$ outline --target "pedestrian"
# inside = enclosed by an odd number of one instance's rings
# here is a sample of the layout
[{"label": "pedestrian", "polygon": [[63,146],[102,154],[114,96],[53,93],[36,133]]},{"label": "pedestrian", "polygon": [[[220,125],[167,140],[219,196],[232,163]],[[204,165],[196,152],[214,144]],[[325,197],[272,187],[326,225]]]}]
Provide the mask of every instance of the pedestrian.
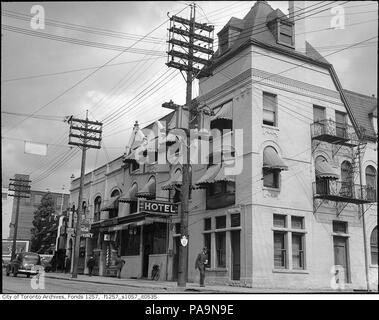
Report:
[{"label": "pedestrian", "polygon": [[123,267],[125,263],[126,262],[122,259],[121,258],[119,254],[118,254],[116,259],[115,264],[117,268],[117,278],[121,278],[121,272]]},{"label": "pedestrian", "polygon": [[205,246],[202,251],[198,255],[195,264],[195,269],[199,269],[200,275],[200,286],[202,287],[206,286],[204,285],[205,277],[205,269],[206,265],[208,262],[207,248]]},{"label": "pedestrian", "polygon": [[96,263],[94,256],[92,255],[91,254],[87,262],[87,265],[89,273],[88,272],[89,276],[92,276],[94,265],[95,267],[95,261]]},{"label": "pedestrian", "polygon": [[67,255],[65,258],[65,273],[69,273],[71,268],[71,261],[69,257]]}]

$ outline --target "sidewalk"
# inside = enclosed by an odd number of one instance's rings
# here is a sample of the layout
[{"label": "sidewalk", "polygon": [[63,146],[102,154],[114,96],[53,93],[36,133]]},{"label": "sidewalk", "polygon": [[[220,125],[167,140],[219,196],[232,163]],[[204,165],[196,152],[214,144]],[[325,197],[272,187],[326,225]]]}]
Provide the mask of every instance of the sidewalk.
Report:
[{"label": "sidewalk", "polygon": [[176,292],[181,293],[214,293],[218,294],[225,293],[223,294],[237,293],[242,294],[265,293],[323,293],[327,292],[332,293],[340,293],[333,290],[328,290],[326,291],[316,290],[275,289],[265,288],[251,288],[222,285],[208,285],[205,287],[200,287],[198,283],[187,283],[186,287],[178,287],[176,282],[170,281],[157,281],[142,279],[120,279],[112,277],[94,276],[90,277],[87,275],[78,275],[78,277],[74,279],[72,278],[70,273],[45,273],[46,278],[66,280],[81,282],[85,282],[101,284],[118,285],[127,287],[156,289],[165,291],[168,293],[172,293]]}]

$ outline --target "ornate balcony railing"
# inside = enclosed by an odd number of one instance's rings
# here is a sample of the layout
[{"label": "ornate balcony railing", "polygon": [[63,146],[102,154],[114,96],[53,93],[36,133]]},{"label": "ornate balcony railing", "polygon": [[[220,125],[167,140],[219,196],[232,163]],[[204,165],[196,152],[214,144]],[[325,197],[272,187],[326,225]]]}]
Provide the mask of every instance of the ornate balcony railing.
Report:
[{"label": "ornate balcony railing", "polygon": [[328,179],[321,179],[313,183],[313,192],[314,198],[351,203],[359,204],[376,202],[376,190],[369,186],[361,186],[357,184],[353,184],[349,182],[344,182]]},{"label": "ornate balcony railing", "polygon": [[332,120],[320,120],[311,124],[311,135],[312,139],[326,142],[335,144],[339,144],[349,146],[355,146],[359,144],[359,140],[357,135],[353,126],[341,123],[336,122]]}]

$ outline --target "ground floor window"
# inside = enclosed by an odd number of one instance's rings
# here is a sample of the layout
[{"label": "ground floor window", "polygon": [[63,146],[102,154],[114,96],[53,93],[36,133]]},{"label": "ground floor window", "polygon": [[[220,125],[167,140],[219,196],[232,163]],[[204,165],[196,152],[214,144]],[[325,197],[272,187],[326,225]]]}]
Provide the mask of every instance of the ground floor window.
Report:
[{"label": "ground floor window", "polygon": [[211,258],[212,254],[211,249],[211,233],[207,233],[205,234],[204,235],[204,247],[208,248],[207,249],[208,260],[207,267],[210,268],[211,264]]},{"label": "ground floor window", "polygon": [[274,267],[277,268],[286,268],[287,266],[287,253],[285,237],[286,234],[283,232],[274,232]]},{"label": "ground floor window", "polygon": [[216,235],[216,244],[217,262],[217,267],[226,267],[226,232],[217,232]]},{"label": "ground floor window", "polygon": [[154,223],[153,226],[153,254],[162,254],[166,253],[167,239],[167,224],[163,223]]},{"label": "ground floor window", "polygon": [[139,255],[140,253],[140,227],[130,227],[126,230],[122,230],[121,241],[121,255],[124,256],[128,256]]},{"label": "ground floor window", "polygon": [[303,269],[304,267],[304,258],[303,241],[303,237],[305,237],[301,234],[292,234],[292,260],[293,268],[296,269]]}]

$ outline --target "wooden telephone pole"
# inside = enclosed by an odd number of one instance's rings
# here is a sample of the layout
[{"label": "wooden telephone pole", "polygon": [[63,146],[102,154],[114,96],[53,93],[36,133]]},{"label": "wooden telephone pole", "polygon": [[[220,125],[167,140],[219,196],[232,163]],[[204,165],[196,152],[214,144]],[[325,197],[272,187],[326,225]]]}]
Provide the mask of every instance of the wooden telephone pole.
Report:
[{"label": "wooden telephone pole", "polygon": [[[189,240],[188,225],[190,182],[190,164],[189,131],[193,113],[192,98],[192,81],[198,77],[203,67],[209,66],[209,61],[213,52],[213,33],[214,27],[195,22],[195,12],[196,6],[194,2],[191,6],[190,20],[175,16],[170,17],[169,42],[168,54],[169,60],[166,65],[186,72],[186,104],[188,112],[188,123],[183,123],[181,118],[177,124],[181,124],[181,128],[187,131],[187,156],[182,166],[181,213],[180,211],[181,237]],[[177,285],[185,288],[188,275],[188,241],[186,245],[181,244],[179,251],[178,280]],[[178,105],[177,110],[178,117],[183,115],[183,107]],[[196,32],[197,30],[209,32],[209,37],[203,36]],[[168,107],[174,105],[171,101]],[[182,62],[178,62],[174,60],[178,59]],[[176,24],[182,25],[178,28]]]},{"label": "wooden telephone pole", "polygon": [[[73,256],[73,267],[72,278],[77,278],[78,270],[79,255],[81,231],[81,216],[84,215],[82,204],[82,199],[84,183],[86,156],[86,150],[91,148],[100,149],[100,145],[102,132],[102,123],[88,120],[88,111],[87,111],[85,120],[70,117],[68,121],[70,124],[69,145],[74,145],[80,147],[82,151],[81,172],[79,193],[77,211],[77,219],[75,229],[75,242]],[[95,144],[91,143],[89,142],[95,142]]]},{"label": "wooden telephone pole", "polygon": [[14,227],[12,248],[11,259],[12,260],[16,257],[16,246],[18,227],[19,210],[20,202],[20,198],[30,198],[30,183],[29,176],[27,175],[16,174],[14,179],[10,179],[10,182],[8,191],[15,193],[7,195],[17,198],[16,213],[15,220],[13,226]]}]

